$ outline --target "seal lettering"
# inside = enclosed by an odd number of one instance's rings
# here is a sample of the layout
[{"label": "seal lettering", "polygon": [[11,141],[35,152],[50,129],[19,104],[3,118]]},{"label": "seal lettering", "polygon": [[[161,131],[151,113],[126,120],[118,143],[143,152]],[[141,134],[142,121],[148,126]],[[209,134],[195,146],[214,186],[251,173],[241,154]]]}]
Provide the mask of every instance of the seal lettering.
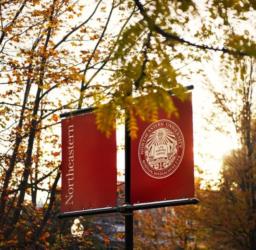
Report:
[{"label": "seal lettering", "polygon": [[142,136],[141,135],[138,151],[139,160],[142,168],[146,174],[153,178],[160,179],[165,178],[173,174],[178,168],[183,158],[185,146],[185,142],[184,137],[181,130],[177,124],[169,120],[163,119],[157,122],[150,124],[145,130]]}]

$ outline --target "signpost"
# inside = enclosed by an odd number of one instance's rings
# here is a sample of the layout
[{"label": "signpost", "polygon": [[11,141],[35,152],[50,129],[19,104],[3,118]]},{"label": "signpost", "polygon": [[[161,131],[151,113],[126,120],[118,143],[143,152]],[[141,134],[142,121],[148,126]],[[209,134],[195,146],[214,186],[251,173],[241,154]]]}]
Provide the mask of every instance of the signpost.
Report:
[{"label": "signpost", "polygon": [[[131,202],[131,157],[130,159],[131,151],[131,140],[128,129],[127,125],[127,121],[126,120],[125,129],[125,204],[126,206],[130,206]],[[125,216],[125,249],[130,250],[128,249],[133,249],[133,210],[131,209],[126,209]]]},{"label": "signpost", "polygon": [[[192,108],[191,93],[187,101],[182,102],[175,97],[173,99],[179,113],[179,117],[168,117],[160,110],[158,122],[148,123],[138,120],[139,129],[139,137],[135,140],[131,140],[126,126],[125,133],[125,204],[116,207],[116,166],[115,161],[116,153],[115,134],[109,139],[96,130],[94,114],[88,109],[62,115],[66,118],[62,122],[62,144],[63,148],[62,173],[62,204],[60,218],[109,213],[123,213],[125,217],[125,249],[133,249],[133,211],[143,209],[191,204],[195,204],[199,201],[194,198],[193,148]],[[70,196],[73,196],[73,203],[69,202],[71,200]]]}]

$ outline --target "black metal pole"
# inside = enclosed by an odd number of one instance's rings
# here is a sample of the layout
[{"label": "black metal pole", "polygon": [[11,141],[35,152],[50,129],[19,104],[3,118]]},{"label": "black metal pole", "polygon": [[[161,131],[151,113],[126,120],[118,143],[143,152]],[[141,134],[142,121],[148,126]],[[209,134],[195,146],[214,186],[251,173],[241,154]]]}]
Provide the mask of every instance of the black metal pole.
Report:
[{"label": "black metal pole", "polygon": [[[125,203],[126,205],[130,205],[131,201],[131,187],[130,189],[131,181],[131,159],[130,161],[131,153],[131,141],[128,129],[127,119],[126,117],[125,132]],[[125,214],[125,249],[128,250],[132,250],[133,248],[133,212],[132,210],[128,210]]]}]

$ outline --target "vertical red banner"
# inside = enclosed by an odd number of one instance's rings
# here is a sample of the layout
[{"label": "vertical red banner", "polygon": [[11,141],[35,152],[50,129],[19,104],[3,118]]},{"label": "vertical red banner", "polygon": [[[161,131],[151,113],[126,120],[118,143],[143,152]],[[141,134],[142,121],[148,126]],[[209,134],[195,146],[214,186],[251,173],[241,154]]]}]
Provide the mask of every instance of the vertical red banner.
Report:
[{"label": "vertical red banner", "polygon": [[183,102],[176,97],[172,97],[179,114],[178,118],[174,116],[170,118],[161,110],[159,114],[159,120],[153,123],[149,123],[138,120],[139,130],[137,139],[131,141],[131,203],[138,203],[150,202],[175,199],[191,198],[194,197],[194,171],[193,148],[193,134],[192,111],[192,97],[190,93],[188,99]]},{"label": "vertical red banner", "polygon": [[80,115],[74,116],[62,120],[62,180],[61,203],[61,212],[67,212],[98,208],[112,206],[116,206],[116,142],[115,133],[112,133],[111,138],[106,138],[106,136],[97,130],[95,122],[95,116],[92,112]]}]

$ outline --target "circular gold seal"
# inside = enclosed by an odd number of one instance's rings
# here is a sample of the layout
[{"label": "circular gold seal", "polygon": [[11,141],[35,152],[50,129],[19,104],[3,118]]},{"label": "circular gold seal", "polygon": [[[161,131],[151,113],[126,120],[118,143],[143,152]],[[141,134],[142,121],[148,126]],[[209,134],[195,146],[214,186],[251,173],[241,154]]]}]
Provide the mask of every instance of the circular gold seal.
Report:
[{"label": "circular gold seal", "polygon": [[173,174],[178,168],[183,158],[184,154],[185,144],[184,137],[181,130],[177,124],[169,120],[163,119],[151,124],[146,128],[141,137],[139,144],[138,153],[140,164],[142,168],[146,174],[153,178],[160,179],[165,178]]}]

